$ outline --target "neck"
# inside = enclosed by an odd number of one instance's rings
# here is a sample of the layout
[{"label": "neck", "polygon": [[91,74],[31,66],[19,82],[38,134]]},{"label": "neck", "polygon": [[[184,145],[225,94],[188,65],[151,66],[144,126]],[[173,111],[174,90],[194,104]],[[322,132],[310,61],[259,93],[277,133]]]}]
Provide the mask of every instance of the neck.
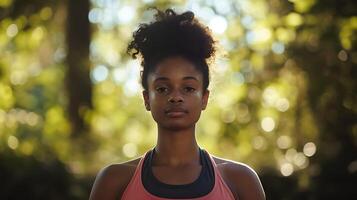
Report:
[{"label": "neck", "polygon": [[199,164],[199,147],[196,141],[195,134],[195,127],[178,131],[176,130],[174,131],[165,129],[158,127],[158,135],[157,144],[155,148],[155,156],[153,160],[153,165],[178,166],[195,164]]}]

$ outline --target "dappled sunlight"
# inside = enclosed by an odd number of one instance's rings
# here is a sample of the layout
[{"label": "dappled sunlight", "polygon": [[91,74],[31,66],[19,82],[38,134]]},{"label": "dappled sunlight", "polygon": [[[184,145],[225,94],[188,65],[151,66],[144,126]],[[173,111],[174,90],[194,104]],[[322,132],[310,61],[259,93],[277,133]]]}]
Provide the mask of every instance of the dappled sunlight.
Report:
[{"label": "dappled sunlight", "polygon": [[16,24],[13,24],[9,25],[6,31],[7,36],[9,37],[13,37],[17,35],[18,31],[17,25]]},{"label": "dappled sunlight", "polygon": [[7,141],[9,148],[13,149],[14,150],[18,148],[19,142],[17,138],[17,137],[10,135],[12,136],[9,136]]},{"label": "dappled sunlight", "polygon": [[294,168],[292,164],[290,163],[284,163],[283,165],[282,163],[280,170],[282,175],[284,176],[288,176],[292,175],[293,171],[294,173]]},{"label": "dappled sunlight", "polygon": [[313,156],[316,152],[317,148],[316,150],[316,146],[313,142],[309,142],[305,144],[303,150],[304,154],[309,157]]},{"label": "dappled sunlight", "polygon": [[225,32],[227,28],[227,23],[226,19],[220,16],[214,16],[210,21],[208,25],[209,25],[210,29],[215,33],[217,34],[221,34]]},{"label": "dappled sunlight", "polygon": [[124,145],[122,149],[123,152],[126,157],[131,158],[132,158],[137,155],[137,146],[133,143],[128,143]]},{"label": "dappled sunlight", "polygon": [[91,75],[92,81],[95,83],[103,81],[107,79],[109,73],[108,72],[108,68],[106,66],[102,65],[99,65],[97,66],[92,70]]},{"label": "dappled sunlight", "polygon": [[290,137],[286,135],[283,135],[279,136],[276,142],[277,142],[277,146],[281,149],[286,149],[290,147],[291,147],[292,143],[292,141],[291,137]]},{"label": "dappled sunlight", "polygon": [[[263,78],[267,73],[265,56],[269,50],[276,55],[285,55],[289,43],[296,38],[295,28],[303,25],[303,16],[297,12],[292,12],[282,17],[281,23],[275,13],[268,13],[268,7],[264,1],[247,2],[213,1],[207,4],[200,1],[188,1],[176,6],[181,9],[190,8],[207,24],[229,52],[226,59],[218,58],[213,69],[212,90],[208,109],[204,112],[198,128],[200,137],[206,137],[203,144],[208,143],[210,148],[221,141],[217,138],[232,137],[228,143],[238,147],[238,154],[243,158],[253,154],[254,150],[277,149],[284,150],[294,147],[296,143],[293,130],[285,131],[294,125],[280,125],[280,118],[292,117],[292,112],[296,107],[298,95],[305,90],[298,85],[289,85],[301,81],[291,72],[292,66],[285,64],[288,68],[282,68],[280,77]],[[144,142],[141,138],[146,138],[145,127],[153,127],[149,114],[144,110],[139,82],[140,66],[138,61],[129,60],[125,54],[127,42],[133,29],[140,18],[151,19],[153,11],[137,12],[141,7],[136,3],[120,3],[116,1],[93,1],[87,17],[94,28],[90,45],[91,70],[90,75],[93,86],[93,110],[83,112],[92,129],[94,136],[98,138],[98,157],[104,151],[99,151],[101,142],[107,146],[115,145],[119,140],[127,141],[121,143],[121,153],[117,158],[130,158],[141,154],[149,146],[139,145]],[[63,77],[64,69],[60,68],[43,71],[44,66],[40,56],[36,58],[29,53],[25,54],[26,49],[35,49],[41,47],[42,43],[51,33],[50,27],[35,20],[47,21],[59,14],[51,7],[46,6],[37,13],[38,17],[27,18],[21,17],[16,21],[4,21],[0,24],[7,37],[8,42],[13,39],[23,46],[22,58],[14,63],[14,67],[8,70],[7,75],[10,84],[14,86],[27,86],[37,79],[43,86],[52,82],[59,89],[61,80],[55,77]],[[55,102],[46,106],[44,114],[24,110],[12,118],[7,110],[15,106],[14,102],[19,96],[16,88],[11,88],[6,82],[0,82],[0,88],[2,113],[0,120],[16,132],[18,124],[25,124],[29,126],[36,126],[42,130],[45,140],[58,142],[54,149],[68,148],[61,144],[69,138],[70,125],[63,107],[65,100],[59,105]],[[61,67],[66,55],[66,49],[54,42],[50,52],[52,59],[44,62],[57,63]],[[314,4],[310,2],[300,3],[294,0],[293,4],[301,10],[307,11]],[[111,148],[97,166],[106,163],[118,148]],[[347,61],[348,56],[344,49],[335,56],[342,61]],[[304,148],[304,155],[313,156],[311,144],[307,143]],[[38,23],[26,31],[22,31],[26,22]],[[299,153],[296,163],[302,166],[306,163]],[[152,145],[155,141],[155,133],[150,131],[151,139],[146,145]],[[220,154],[227,154],[228,150],[213,148]],[[264,86],[255,84],[261,79],[268,83]],[[226,128],[229,126],[237,127],[236,132]],[[261,132],[269,134],[273,141],[265,137]],[[33,152],[28,143],[25,152]],[[6,60],[10,63],[11,55],[7,53]],[[52,93],[44,90],[44,96]],[[246,137],[234,137],[235,133]],[[281,171],[281,166],[277,164],[276,169]],[[29,41],[24,45],[24,37]],[[32,66],[25,70],[24,65]],[[269,18],[263,18],[266,13]],[[15,142],[10,142],[14,148]],[[6,43],[3,38],[1,43]],[[58,72],[63,75],[57,76]],[[252,48],[251,52],[246,50]]]},{"label": "dappled sunlight", "polygon": [[[71,71],[68,64],[69,53],[66,29],[68,21],[66,6],[63,2],[44,1],[21,7],[16,0],[0,0],[1,17],[0,28],[0,153],[31,157],[42,163],[62,162],[67,170],[76,177],[92,177],[101,167],[138,157],[154,146],[157,138],[156,127],[149,112],[145,110],[140,82],[141,60],[133,60],[126,53],[128,43],[139,23],[152,21],[155,11],[145,8],[156,5],[159,9],[171,7],[178,11],[192,10],[199,19],[208,26],[217,39],[218,51],[216,59],[210,64],[211,80],[208,106],[197,125],[197,140],[200,146],[216,155],[249,164],[263,176],[263,185],[269,182],[268,188],[276,193],[272,199],[308,199],[306,194],[315,193],[316,188],[343,187],[357,171],[357,162],[353,153],[356,146],[357,126],[354,119],[357,111],[355,89],[355,66],[357,62],[356,42],[357,16],[353,16],[349,3],[338,3],[313,0],[251,0],[227,0],[195,1],[189,0],[167,1],[143,0],[138,1],[92,0],[87,17],[91,28],[88,60],[80,61],[88,70],[88,75],[78,66],[78,75],[84,75],[75,85],[71,85],[78,76],[70,77]],[[70,115],[71,102],[69,88],[77,88],[73,94],[84,95],[90,103],[86,104],[78,100],[78,114],[87,128],[77,135],[73,132],[76,122]],[[290,194],[283,193],[279,196],[275,185],[293,190]],[[286,186],[270,180],[271,175],[278,180],[290,180]],[[327,180],[330,173],[332,178],[346,180],[343,184]],[[311,198],[324,197],[316,195]]]},{"label": "dappled sunlight", "polygon": [[258,150],[263,150],[267,148],[267,142],[264,137],[260,136],[255,136],[253,139],[252,143],[253,147],[254,148]]},{"label": "dappled sunlight", "polygon": [[261,127],[264,131],[268,133],[273,131],[275,127],[275,122],[273,118],[269,117],[264,117],[261,121]]}]

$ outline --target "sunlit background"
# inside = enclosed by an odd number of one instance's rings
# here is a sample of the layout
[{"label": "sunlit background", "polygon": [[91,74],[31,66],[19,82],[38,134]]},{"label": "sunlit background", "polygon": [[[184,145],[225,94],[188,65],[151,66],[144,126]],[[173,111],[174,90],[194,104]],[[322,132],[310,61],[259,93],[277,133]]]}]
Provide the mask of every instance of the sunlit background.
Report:
[{"label": "sunlit background", "polygon": [[211,65],[211,94],[208,108],[203,114],[197,128],[197,138],[199,145],[213,154],[249,164],[258,172],[268,199],[354,199],[357,195],[357,116],[356,79],[357,53],[356,49],[357,7],[354,1],[320,0],[164,0],[80,0],[76,1],[0,0],[0,199],[87,199],[95,176],[99,169],[111,163],[120,162],[138,157],[154,146],[156,141],[156,127],[149,113],[144,110],[139,81],[140,61],[131,59],[126,53],[127,44],[140,23],[150,22],[155,12],[147,8],[154,6],[162,9],[171,8],[179,12],[190,10],[205,24],[209,26],[219,43],[219,54]]}]

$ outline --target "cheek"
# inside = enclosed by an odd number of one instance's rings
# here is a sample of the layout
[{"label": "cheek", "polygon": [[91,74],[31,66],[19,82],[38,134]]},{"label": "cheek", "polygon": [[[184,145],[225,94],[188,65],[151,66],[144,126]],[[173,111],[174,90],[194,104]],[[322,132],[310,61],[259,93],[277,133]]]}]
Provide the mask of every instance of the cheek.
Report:
[{"label": "cheek", "polygon": [[149,99],[150,103],[155,103],[159,98],[159,97],[155,92],[151,91],[149,93]]},{"label": "cheek", "polygon": [[195,98],[198,103],[202,103],[202,100],[203,96],[202,92],[196,92],[193,94],[193,98]]},{"label": "cheek", "polygon": [[192,108],[196,109],[198,109],[196,110],[201,109],[202,101],[202,93],[200,92],[196,92],[192,94],[192,97],[191,95],[189,102],[190,100],[190,105],[192,105]]},{"label": "cheek", "polygon": [[152,101],[156,98],[155,93],[151,92],[149,92],[149,99],[148,97],[149,102],[154,102]]},{"label": "cheek", "polygon": [[198,99],[202,99],[202,92],[198,91],[197,91],[195,92],[194,92],[193,96]]},{"label": "cheek", "polygon": [[149,103],[152,109],[162,108],[163,104],[165,104],[166,100],[164,96],[161,95],[154,92],[151,92],[149,96]]}]

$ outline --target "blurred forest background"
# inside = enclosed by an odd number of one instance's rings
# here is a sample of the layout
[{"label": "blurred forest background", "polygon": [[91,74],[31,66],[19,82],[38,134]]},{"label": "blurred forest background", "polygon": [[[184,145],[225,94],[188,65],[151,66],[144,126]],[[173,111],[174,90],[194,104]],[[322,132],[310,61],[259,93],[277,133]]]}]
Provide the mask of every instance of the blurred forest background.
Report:
[{"label": "blurred forest background", "polygon": [[249,164],[256,170],[261,178],[268,199],[355,199],[357,195],[357,93],[356,89],[357,67],[357,6],[354,0],[131,0],[69,0],[65,1],[47,0],[0,0],[0,199],[87,199],[96,174],[100,168],[111,163],[124,161],[140,156],[156,143],[156,128],[149,113],[144,110],[139,82],[140,62],[132,60],[125,52],[133,31],[143,22],[149,22],[155,13],[147,7],[172,8],[179,12],[191,9],[201,21],[208,25],[220,42],[221,54],[212,65],[211,100],[197,127],[197,136],[199,144],[213,154]]}]

